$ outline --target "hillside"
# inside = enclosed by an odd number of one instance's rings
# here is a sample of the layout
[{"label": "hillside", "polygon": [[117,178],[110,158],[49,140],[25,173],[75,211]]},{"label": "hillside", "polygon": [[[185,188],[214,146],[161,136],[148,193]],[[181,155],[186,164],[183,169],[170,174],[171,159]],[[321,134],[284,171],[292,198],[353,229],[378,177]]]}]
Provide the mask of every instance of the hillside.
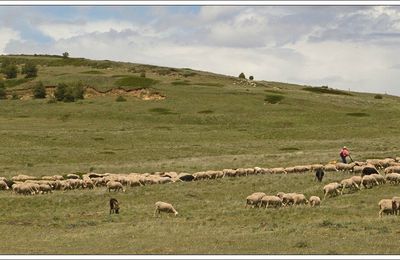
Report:
[{"label": "hillside", "polygon": [[[0,56],[0,63],[9,58],[20,66],[29,60],[39,66],[38,78],[28,80],[19,75],[17,79],[5,80],[8,99],[0,99],[0,176],[8,178],[20,174],[37,176],[73,173],[150,173],[171,171],[193,173],[200,171],[256,167],[272,168],[319,163],[324,164],[339,159],[339,150],[344,145],[349,146],[353,160],[364,161],[369,158],[399,157],[400,153],[400,97],[384,95],[378,100],[375,94],[341,91],[325,87],[315,87],[269,81],[249,81],[227,76],[184,68],[168,68],[139,64],[46,56]],[[328,199],[318,208],[312,209],[307,206],[290,207],[274,210],[244,208],[245,197],[255,191],[263,191],[271,195],[280,191],[322,196],[322,188],[326,183],[350,177],[350,173],[328,173],[322,183],[313,182],[313,172],[301,174],[273,174],[127,188],[125,193],[109,193],[103,186],[92,190],[55,191],[51,194],[24,196],[0,190],[1,227],[6,235],[0,241],[0,253],[103,254],[362,254],[397,254],[398,216],[389,216],[378,221],[378,200],[398,195],[398,185],[386,184]],[[70,103],[31,98],[32,88],[39,81],[43,81],[49,95],[60,82],[69,84],[80,82],[87,88],[85,99]],[[180,217],[153,217],[154,203],[159,200],[168,201],[177,206]],[[109,216],[107,202],[112,195],[121,201],[121,214]],[[117,96],[124,96],[126,102],[116,102]],[[14,92],[19,99],[10,98]]]}]

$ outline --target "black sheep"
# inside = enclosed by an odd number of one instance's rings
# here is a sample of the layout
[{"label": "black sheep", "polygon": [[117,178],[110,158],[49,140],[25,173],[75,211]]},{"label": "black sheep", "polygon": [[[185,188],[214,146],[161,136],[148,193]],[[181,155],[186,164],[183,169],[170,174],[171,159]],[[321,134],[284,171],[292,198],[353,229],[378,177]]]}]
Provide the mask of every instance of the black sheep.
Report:
[{"label": "black sheep", "polygon": [[115,214],[119,214],[119,209],[120,209],[118,200],[114,199],[116,198],[111,198],[110,201],[110,214],[115,213]]},{"label": "black sheep", "polygon": [[323,178],[325,173],[322,168],[318,169],[317,169],[315,173],[315,178],[320,182],[321,182]]},{"label": "black sheep", "polygon": [[367,166],[363,168],[361,176],[364,177],[362,176],[374,174],[376,173],[377,174],[379,174],[379,173],[375,167],[373,167]]}]

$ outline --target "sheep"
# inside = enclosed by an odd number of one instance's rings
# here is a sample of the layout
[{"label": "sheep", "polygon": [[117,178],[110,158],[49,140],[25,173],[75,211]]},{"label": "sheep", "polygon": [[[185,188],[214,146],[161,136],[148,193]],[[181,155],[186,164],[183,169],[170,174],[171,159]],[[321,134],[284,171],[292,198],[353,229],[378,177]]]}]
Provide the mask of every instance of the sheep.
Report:
[{"label": "sheep", "polygon": [[158,201],[155,203],[155,207],[154,216],[156,216],[156,213],[160,214],[160,212],[173,213],[175,216],[179,214],[178,213],[171,204],[164,202]]},{"label": "sheep", "polygon": [[121,191],[125,192],[125,191],[122,184],[119,182],[114,181],[110,181],[108,182],[107,182],[106,186],[109,191],[114,190],[116,192],[121,190]]},{"label": "sheep", "polygon": [[389,167],[391,163],[395,162],[395,159],[391,158],[386,158],[378,161],[380,165],[384,168]]},{"label": "sheep", "polygon": [[287,167],[283,169],[288,173],[294,173],[295,171],[295,167]]},{"label": "sheep", "polygon": [[33,180],[37,179],[37,177],[25,175],[16,175],[18,176],[13,176],[12,179],[12,181],[23,181],[21,182],[28,180]]},{"label": "sheep", "polygon": [[317,196],[311,196],[309,199],[309,203],[311,207],[319,206],[321,201],[321,199]]},{"label": "sheep", "polygon": [[260,203],[263,196],[266,196],[266,194],[262,192],[256,192],[246,197],[246,203],[245,207],[247,207],[247,205],[249,205],[254,208],[254,207],[258,207],[259,202]]},{"label": "sheep", "polygon": [[76,174],[67,174],[66,177],[68,179],[80,179],[80,176]]},{"label": "sheep", "polygon": [[379,184],[376,179],[372,176],[371,175],[367,175],[363,177],[362,178],[362,185],[366,188],[371,188],[375,185],[379,185]]},{"label": "sheep", "polygon": [[247,176],[247,170],[243,168],[240,168],[236,169],[236,176],[240,177],[241,176]]},{"label": "sheep", "polygon": [[393,206],[393,210],[395,215],[398,215],[400,210],[400,197],[396,197],[396,196],[392,198],[393,203],[394,202]]},{"label": "sheep", "polygon": [[323,171],[324,165],[320,164],[312,164],[311,166],[311,170],[317,170],[322,169]]},{"label": "sheep", "polygon": [[384,172],[385,174],[392,173],[400,173],[400,166],[391,166],[386,168],[385,168]]},{"label": "sheep", "polygon": [[271,171],[272,174],[287,174],[287,173],[284,168],[280,167],[276,168],[272,168]]},{"label": "sheep", "polygon": [[90,179],[85,179],[84,181],[83,179],[83,184],[82,186],[83,188],[94,189],[94,182]]},{"label": "sheep", "polygon": [[324,171],[329,172],[333,171],[337,172],[339,170],[337,169],[335,164],[326,164],[328,165],[324,165]]},{"label": "sheep", "polygon": [[323,169],[321,168],[317,168],[315,172],[315,177],[314,181],[315,179],[318,180],[320,182],[322,182],[322,180],[324,176],[325,173]]},{"label": "sheep", "polygon": [[356,165],[353,167],[353,172],[356,173],[362,173],[362,171],[364,168],[364,166],[360,166]]},{"label": "sheep", "polygon": [[358,185],[359,187],[359,189],[361,189],[362,179],[362,177],[360,176],[353,176],[349,179],[352,179],[354,183]]},{"label": "sheep", "polygon": [[323,187],[324,193],[324,200],[329,194],[330,198],[332,194],[338,195],[339,193],[339,188],[343,187],[342,186],[342,185],[336,182],[332,183],[330,183],[326,185]]},{"label": "sheep", "polygon": [[193,181],[194,177],[194,176],[188,173],[180,173],[178,176],[180,180],[187,182],[192,181]]},{"label": "sheep", "polygon": [[370,164],[379,169],[382,169],[383,168],[381,164],[379,159],[367,159],[366,162],[368,164]]},{"label": "sheep", "polygon": [[354,164],[349,164],[338,162],[337,164],[336,162],[336,167],[338,171],[348,172],[353,170]]},{"label": "sheep", "polygon": [[293,205],[297,205],[306,204],[308,203],[308,201],[305,196],[304,194],[294,194],[293,196],[292,194],[293,200]]},{"label": "sheep", "polygon": [[349,188],[351,191],[353,188],[360,189],[356,182],[353,182],[355,181],[351,178],[347,178],[349,179],[345,179],[340,182],[341,186],[342,184],[342,189],[340,193],[342,195],[345,188]]},{"label": "sheep", "polygon": [[303,165],[299,165],[301,166],[295,166],[294,168],[294,172],[298,173],[302,173],[307,172],[311,170],[311,166]]},{"label": "sheep", "polygon": [[50,193],[48,192],[52,193],[52,187],[48,184],[40,184],[39,187],[39,189],[42,194],[46,193]]},{"label": "sheep", "polygon": [[4,180],[0,180],[0,190],[9,190],[9,188],[7,184]]},{"label": "sheep", "polygon": [[383,184],[387,182],[386,181],[384,177],[382,175],[378,174],[371,174],[371,176],[372,176],[376,179],[379,184]]},{"label": "sheep", "polygon": [[375,174],[373,173],[379,174],[378,170],[373,166],[366,166],[362,169],[362,173],[361,175],[362,177],[368,175]]},{"label": "sheep", "polygon": [[291,205],[294,204],[295,200],[294,202],[294,195],[296,195],[296,193],[288,193],[278,192],[276,196],[277,196],[282,199],[282,202],[283,206]]},{"label": "sheep", "polygon": [[382,218],[383,213],[389,214],[393,215],[394,211],[393,209],[396,207],[396,202],[391,199],[383,199],[379,201],[378,205],[380,209],[379,213],[379,217]]},{"label": "sheep", "polygon": [[388,175],[387,173],[385,177],[386,181],[387,181],[391,184],[398,184],[400,181],[400,174],[398,173],[389,173]]},{"label": "sheep", "polygon": [[269,196],[267,195],[262,197],[260,207],[264,207],[263,206],[267,209],[270,205],[276,208],[277,207],[281,207],[282,205],[282,199],[277,196]]},{"label": "sheep", "polygon": [[111,198],[109,202],[110,208],[110,214],[109,212],[110,216],[112,213],[119,214],[119,211],[120,209],[118,200],[114,198]]}]

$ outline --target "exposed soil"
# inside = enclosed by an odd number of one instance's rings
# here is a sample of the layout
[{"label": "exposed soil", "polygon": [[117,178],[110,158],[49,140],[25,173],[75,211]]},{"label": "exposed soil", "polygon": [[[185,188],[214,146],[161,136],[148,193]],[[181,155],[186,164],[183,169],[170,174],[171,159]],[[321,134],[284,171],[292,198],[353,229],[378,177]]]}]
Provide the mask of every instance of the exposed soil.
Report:
[{"label": "exposed soil", "polygon": [[[135,97],[144,100],[160,100],[165,99],[165,96],[157,92],[152,91],[148,89],[143,88],[131,90],[126,90],[122,88],[116,88],[104,91],[100,91],[92,87],[86,87],[84,97],[89,99],[92,98],[108,96],[126,96]],[[15,90],[12,92],[17,94],[20,100],[28,100],[33,98],[32,91],[31,89],[23,89],[21,90]],[[48,96],[53,96],[56,86],[46,86],[46,92]],[[11,100],[12,94],[11,92],[7,94],[7,98]]]}]

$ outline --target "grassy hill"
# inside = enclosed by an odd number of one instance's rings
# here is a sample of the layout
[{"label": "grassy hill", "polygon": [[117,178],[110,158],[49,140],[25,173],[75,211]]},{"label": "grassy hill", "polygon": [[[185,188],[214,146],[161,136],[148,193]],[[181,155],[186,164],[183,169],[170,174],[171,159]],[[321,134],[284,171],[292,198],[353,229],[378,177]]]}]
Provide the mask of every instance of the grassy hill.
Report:
[{"label": "grassy hill", "polygon": [[[323,87],[314,87],[268,81],[254,81],[253,85],[238,78],[182,68],[170,68],[128,63],[47,56],[13,56],[0,56],[0,63],[5,59],[14,60],[19,66],[29,60],[37,64],[39,69],[38,77],[30,81],[21,77],[5,81],[7,92],[22,91],[29,93],[36,82],[41,81],[47,86],[78,82],[101,91],[117,88],[132,89],[146,89],[162,95],[165,99],[145,100],[127,95],[127,102],[115,102],[116,97],[111,95],[92,97],[72,103],[50,103],[46,100],[0,100],[0,176],[9,177],[19,174],[48,175],[82,172],[115,173],[170,171],[193,173],[202,170],[247,167],[284,167],[338,160],[339,147],[346,145],[351,149],[353,160],[399,156],[400,152],[400,114],[399,97],[384,95],[382,99],[376,99],[374,94],[340,91]],[[329,174],[322,184],[314,183],[312,173],[303,175],[260,176],[130,188],[126,193],[114,195],[123,203],[122,215],[109,217],[107,201],[110,196],[106,190],[59,192],[49,195],[23,197],[0,191],[1,225],[5,235],[0,241],[0,253],[52,253],[203,254],[261,254],[310,253],[314,254],[375,253],[400,253],[396,242],[398,218],[389,216],[383,220],[377,220],[377,203],[381,198],[395,196],[399,187],[388,185],[327,200],[318,210],[303,207],[272,210],[244,209],[244,198],[255,190],[271,193],[284,190],[321,196],[323,184],[333,180],[343,179],[346,174]],[[182,215],[177,218],[152,218],[153,205],[158,199],[175,203]]]}]

